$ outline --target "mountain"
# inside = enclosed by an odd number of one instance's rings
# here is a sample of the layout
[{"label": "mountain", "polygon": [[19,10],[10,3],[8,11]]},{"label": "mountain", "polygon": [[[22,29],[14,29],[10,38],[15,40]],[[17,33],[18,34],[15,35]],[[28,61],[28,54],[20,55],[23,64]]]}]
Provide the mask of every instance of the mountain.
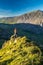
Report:
[{"label": "mountain", "polygon": [[2,18],[0,20],[1,23],[11,23],[9,24],[16,23],[28,23],[40,25],[42,26],[43,24],[43,11],[39,10],[35,10],[37,11],[33,11],[29,13],[26,13],[22,15],[14,17],[10,17]]},{"label": "mountain", "polygon": [[[34,11],[30,13],[27,13],[23,15],[15,17],[12,17],[0,18],[0,65],[43,65],[43,11],[37,10],[39,11]],[[15,30],[16,28],[16,32]],[[16,37],[15,35],[16,33]]]},{"label": "mountain", "polygon": [[[37,42],[42,48],[43,46],[43,11],[39,10],[35,11],[21,15],[21,16],[12,17],[0,18],[0,48],[1,46],[4,41],[9,39],[14,32],[14,30],[16,27],[18,36],[25,36],[29,38],[31,40]],[[3,39],[4,39],[4,40],[3,41]]]},{"label": "mountain", "polygon": [[43,58],[41,49],[33,42],[29,40],[29,39],[24,36],[25,37],[20,37],[20,36],[15,38],[13,35],[12,35],[10,39],[10,40],[4,42],[4,43],[1,49],[0,50],[0,65],[43,65]]}]

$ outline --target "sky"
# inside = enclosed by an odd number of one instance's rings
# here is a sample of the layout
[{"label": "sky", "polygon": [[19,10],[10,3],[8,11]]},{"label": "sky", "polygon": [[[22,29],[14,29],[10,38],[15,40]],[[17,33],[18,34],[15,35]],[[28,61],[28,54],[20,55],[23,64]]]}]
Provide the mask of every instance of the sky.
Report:
[{"label": "sky", "polygon": [[36,10],[43,10],[43,0],[0,0],[0,17],[7,17],[18,16],[23,14],[29,12]]}]

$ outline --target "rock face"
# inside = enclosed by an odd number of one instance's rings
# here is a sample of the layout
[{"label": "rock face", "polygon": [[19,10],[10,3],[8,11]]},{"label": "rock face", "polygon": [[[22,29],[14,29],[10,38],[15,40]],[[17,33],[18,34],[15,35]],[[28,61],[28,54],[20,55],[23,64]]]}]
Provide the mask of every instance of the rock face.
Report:
[{"label": "rock face", "polygon": [[43,11],[37,10],[39,11],[36,11],[29,13],[23,15],[18,17],[17,23],[26,23],[37,24],[42,26],[43,22]]},{"label": "rock face", "polygon": [[0,19],[0,22],[7,23],[27,23],[36,24],[42,26],[43,24],[43,11],[39,10],[35,11],[32,12],[28,13],[27,13],[23,15],[14,17],[9,17]]}]

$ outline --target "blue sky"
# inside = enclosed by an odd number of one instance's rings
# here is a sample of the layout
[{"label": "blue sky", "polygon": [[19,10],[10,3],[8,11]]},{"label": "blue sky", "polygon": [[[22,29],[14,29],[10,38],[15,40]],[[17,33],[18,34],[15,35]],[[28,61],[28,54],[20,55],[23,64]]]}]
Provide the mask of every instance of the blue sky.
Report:
[{"label": "blue sky", "polygon": [[25,13],[28,12],[35,10],[43,10],[43,0],[0,0],[0,17],[15,16],[17,16]]}]

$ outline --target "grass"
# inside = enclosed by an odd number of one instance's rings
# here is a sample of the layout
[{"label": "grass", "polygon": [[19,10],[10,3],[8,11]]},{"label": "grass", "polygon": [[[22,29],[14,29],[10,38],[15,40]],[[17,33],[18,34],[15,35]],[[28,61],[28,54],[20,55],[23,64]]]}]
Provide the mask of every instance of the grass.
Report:
[{"label": "grass", "polygon": [[[25,37],[21,37],[13,38],[11,36],[10,40],[6,41],[3,45],[3,46],[0,50],[0,65],[32,65],[34,61],[34,65],[37,65],[42,63],[41,58],[43,61],[42,56],[43,56],[40,48],[34,43],[30,40],[24,36]],[[32,61],[33,61],[33,62],[32,63]]]}]

